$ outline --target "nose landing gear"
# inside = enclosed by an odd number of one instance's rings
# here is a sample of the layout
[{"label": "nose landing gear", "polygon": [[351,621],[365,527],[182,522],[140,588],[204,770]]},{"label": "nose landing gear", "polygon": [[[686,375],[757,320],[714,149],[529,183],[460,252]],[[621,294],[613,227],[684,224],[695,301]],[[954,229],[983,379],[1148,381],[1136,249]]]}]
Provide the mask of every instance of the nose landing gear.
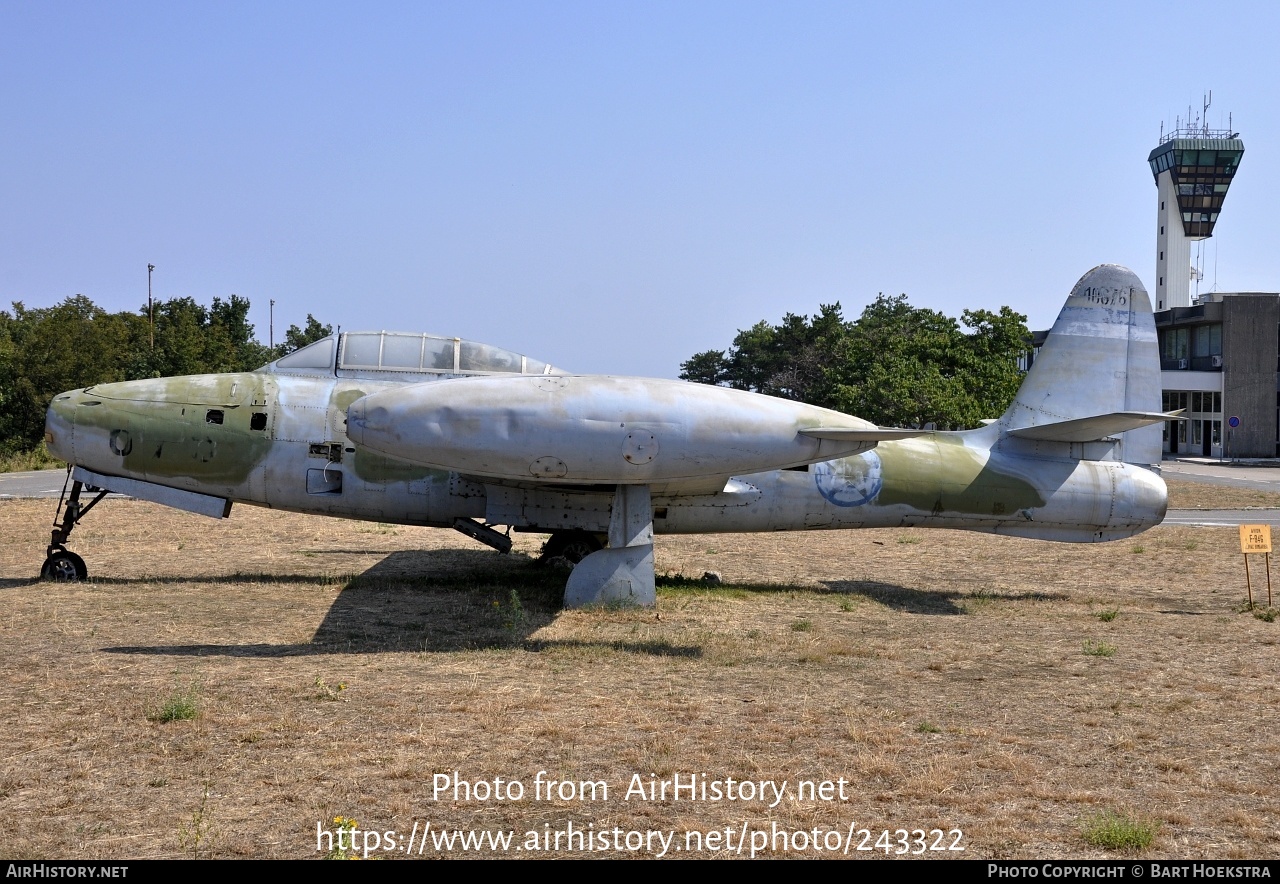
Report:
[{"label": "nose landing gear", "polygon": [[63,549],[50,552],[41,569],[41,578],[58,582],[80,581],[87,578],[87,568],[83,559],[79,555]]},{"label": "nose landing gear", "polygon": [[80,480],[71,481],[71,474],[69,470],[70,493],[68,495],[66,482],[55,517],[51,538],[41,570],[41,579],[57,581],[80,581],[87,578],[87,569],[83,558],[65,548],[73,529],[90,509],[106,496],[107,490],[101,490],[89,503],[82,505],[80,499],[84,485]]}]

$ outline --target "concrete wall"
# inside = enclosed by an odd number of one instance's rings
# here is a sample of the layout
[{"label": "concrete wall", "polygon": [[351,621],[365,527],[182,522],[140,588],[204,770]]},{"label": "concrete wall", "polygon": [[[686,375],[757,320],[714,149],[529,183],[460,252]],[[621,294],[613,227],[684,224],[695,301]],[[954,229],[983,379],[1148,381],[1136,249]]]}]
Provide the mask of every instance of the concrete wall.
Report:
[{"label": "concrete wall", "polygon": [[1157,212],[1157,263],[1156,296],[1153,300],[1153,308],[1157,311],[1178,307],[1190,307],[1190,290],[1191,241],[1185,235],[1171,172],[1167,171],[1160,173],[1158,181],[1158,206],[1165,206]]},{"label": "concrete wall", "polygon": [[1231,436],[1231,455],[1238,457],[1276,457],[1276,407],[1278,332],[1280,328],[1280,298],[1273,294],[1233,294],[1222,298],[1224,367],[1223,376],[1224,439],[1227,431],[1226,420],[1232,415],[1240,417],[1241,425]]}]

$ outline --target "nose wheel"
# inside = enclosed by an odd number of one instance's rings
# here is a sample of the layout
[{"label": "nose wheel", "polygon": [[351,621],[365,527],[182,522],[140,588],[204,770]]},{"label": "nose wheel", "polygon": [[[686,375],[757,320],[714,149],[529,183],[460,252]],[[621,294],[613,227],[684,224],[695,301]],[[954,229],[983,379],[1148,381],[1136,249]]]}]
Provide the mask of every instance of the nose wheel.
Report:
[{"label": "nose wheel", "polygon": [[81,581],[87,579],[87,568],[83,558],[72,552],[63,549],[51,553],[46,559],[41,569],[41,579],[59,582]]},{"label": "nose wheel", "polygon": [[81,581],[87,579],[87,568],[83,558],[65,548],[73,529],[90,509],[106,496],[107,491],[102,490],[87,504],[82,504],[80,499],[84,484],[78,480],[72,481],[69,470],[70,494],[65,483],[51,535],[51,541],[46,552],[47,557],[42,566],[40,575],[42,579],[62,582]]}]

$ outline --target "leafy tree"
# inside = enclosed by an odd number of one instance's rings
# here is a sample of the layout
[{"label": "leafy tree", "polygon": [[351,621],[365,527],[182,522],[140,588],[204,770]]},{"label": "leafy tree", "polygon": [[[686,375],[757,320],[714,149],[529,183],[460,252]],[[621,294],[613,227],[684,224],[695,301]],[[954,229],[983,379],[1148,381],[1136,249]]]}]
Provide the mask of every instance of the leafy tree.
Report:
[{"label": "leafy tree", "polygon": [[764,321],[738,332],[729,351],[704,351],[682,364],[682,379],[717,384],[803,401],[857,415],[881,425],[917,427],[931,424],[944,429],[976,426],[984,418],[997,417],[1009,404],[1022,378],[1015,364],[1029,337],[1024,317],[1004,306],[998,314],[987,310],[965,311],[960,322],[937,311],[911,306],[905,295],[879,296],[852,322],[842,319],[840,305],[823,305],[813,319],[788,313],[777,327]]},{"label": "leafy tree", "polygon": [[705,383],[720,384],[800,401],[821,402],[829,398],[827,363],[829,354],[847,334],[848,327],[841,315],[839,303],[832,305],[823,305],[813,319],[789,313],[776,328],[763,321],[737,334],[729,351],[707,351],[697,354],[681,366],[680,378]]},{"label": "leafy tree", "polygon": [[13,304],[13,315],[0,311],[0,325],[6,326],[11,374],[6,373],[6,389],[0,402],[0,445],[10,451],[31,449],[43,438],[44,413],[51,397],[61,391],[100,382],[124,380],[130,340],[128,324],[119,314],[109,314],[81,295],[76,295],[51,308],[27,309],[20,301]]},{"label": "leafy tree", "polygon": [[1030,334],[1026,325],[1026,317],[1002,305],[998,314],[986,310],[966,311],[962,314],[962,323],[973,331],[966,336],[966,368],[969,380],[968,388],[975,410],[968,423],[997,416],[1005,410],[1016,394],[1024,375],[1017,365],[1017,357],[1026,350]]},{"label": "leafy tree", "polygon": [[278,346],[274,358],[278,358],[333,334],[332,326],[328,324],[322,324],[308,312],[305,326],[301,329],[297,325],[291,324],[286,332],[284,344]]},{"label": "leafy tree", "polygon": [[273,358],[269,348],[262,345],[254,337],[254,326],[247,321],[250,304],[248,299],[232,294],[227,302],[215,296],[208,312],[208,341],[205,359],[206,371],[249,371],[264,364]]},{"label": "leafy tree", "polygon": [[687,380],[710,385],[728,384],[729,376],[725,351],[721,350],[710,350],[696,354],[688,360],[681,364],[680,378]]},{"label": "leafy tree", "polygon": [[[40,444],[48,402],[59,392],[99,383],[142,378],[256,369],[273,358],[270,349],[257,341],[248,318],[250,301],[233,294],[228,299],[214,298],[208,309],[188,296],[154,302],[154,344],[146,306],[135,312],[107,313],[81,294],[68,298],[54,307],[29,309],[17,301],[10,311],[0,311],[0,454],[29,450]],[[305,328],[290,327],[285,347],[293,349],[332,333],[309,314]]]}]

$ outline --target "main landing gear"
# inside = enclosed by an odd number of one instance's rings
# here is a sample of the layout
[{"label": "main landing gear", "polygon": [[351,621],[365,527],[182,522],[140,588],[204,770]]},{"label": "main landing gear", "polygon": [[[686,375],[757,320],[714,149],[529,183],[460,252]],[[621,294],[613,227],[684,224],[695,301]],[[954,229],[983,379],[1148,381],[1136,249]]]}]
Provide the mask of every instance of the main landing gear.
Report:
[{"label": "main landing gear", "polygon": [[41,569],[41,579],[57,581],[81,581],[87,578],[87,568],[82,557],[67,550],[65,546],[74,528],[88,511],[106,496],[107,490],[100,490],[88,504],[82,504],[80,499],[84,484],[78,480],[72,480],[68,471],[69,495],[66,482],[56,512],[46,559]]},{"label": "main landing gear", "polygon": [[604,545],[596,535],[580,530],[553,532],[542,548],[539,561],[544,563],[556,558],[561,558],[574,567],[590,554],[602,549]]}]

